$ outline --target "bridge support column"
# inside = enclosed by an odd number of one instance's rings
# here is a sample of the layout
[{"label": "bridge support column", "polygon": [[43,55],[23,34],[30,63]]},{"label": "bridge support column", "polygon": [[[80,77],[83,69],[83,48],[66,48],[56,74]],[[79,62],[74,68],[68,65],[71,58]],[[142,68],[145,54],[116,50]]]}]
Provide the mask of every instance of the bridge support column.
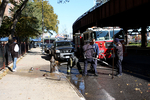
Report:
[{"label": "bridge support column", "polygon": [[141,37],[142,35],[141,40],[141,47],[146,47],[147,45],[147,30],[146,29],[147,27],[143,25],[141,28]]},{"label": "bridge support column", "polygon": [[128,45],[128,32],[126,28],[123,28],[123,29],[125,32],[125,37],[124,35],[125,39],[125,45]]}]

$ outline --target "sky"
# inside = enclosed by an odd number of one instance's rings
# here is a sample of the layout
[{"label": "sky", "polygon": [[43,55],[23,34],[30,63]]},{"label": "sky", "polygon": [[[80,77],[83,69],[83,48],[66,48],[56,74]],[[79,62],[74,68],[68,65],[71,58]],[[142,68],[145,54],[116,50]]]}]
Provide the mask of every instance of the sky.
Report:
[{"label": "sky", "polygon": [[49,3],[52,7],[53,5],[54,11],[54,13],[58,15],[59,25],[58,33],[61,34],[64,30],[65,28],[67,33],[67,34],[72,33],[72,26],[74,22],[75,22],[78,17],[79,17],[84,13],[94,6],[94,0],[70,0],[69,2],[62,4],[57,3],[58,0],[49,0]]}]

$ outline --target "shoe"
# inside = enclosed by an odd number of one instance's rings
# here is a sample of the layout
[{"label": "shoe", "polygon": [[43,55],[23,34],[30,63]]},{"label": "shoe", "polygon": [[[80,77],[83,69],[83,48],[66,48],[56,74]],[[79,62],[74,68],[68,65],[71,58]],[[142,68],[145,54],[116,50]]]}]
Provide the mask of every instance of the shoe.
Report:
[{"label": "shoe", "polygon": [[14,69],[11,71],[16,72],[16,70]]},{"label": "shoe", "polygon": [[90,69],[86,72],[92,73],[96,72],[92,69]]},{"label": "shoe", "polygon": [[123,74],[118,74],[117,77],[121,77],[122,75]]},{"label": "shoe", "polygon": [[98,76],[97,72],[96,74],[95,72],[94,76]]}]

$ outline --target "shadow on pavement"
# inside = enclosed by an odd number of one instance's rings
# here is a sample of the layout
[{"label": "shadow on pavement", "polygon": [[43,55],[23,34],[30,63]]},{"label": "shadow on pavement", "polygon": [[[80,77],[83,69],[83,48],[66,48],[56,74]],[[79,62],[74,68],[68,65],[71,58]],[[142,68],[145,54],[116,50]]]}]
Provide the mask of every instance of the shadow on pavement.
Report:
[{"label": "shadow on pavement", "polygon": [[41,58],[46,59],[44,60],[50,61],[51,57],[51,56],[44,54],[46,55],[42,55]]},{"label": "shadow on pavement", "polygon": [[[124,73],[140,78],[145,80],[150,81],[150,63],[146,60],[149,59],[149,56],[132,55],[127,55],[129,56],[124,57],[122,64],[123,73]],[[109,68],[111,69],[104,69],[107,70],[112,70],[112,67],[110,67],[106,65],[99,62],[98,61],[98,65],[100,65],[100,66]],[[111,59],[108,59],[110,60],[105,61],[111,65],[113,65],[112,63],[113,63]],[[114,62],[114,71],[116,69],[115,64]],[[105,73],[100,73],[103,74],[105,75]]]}]

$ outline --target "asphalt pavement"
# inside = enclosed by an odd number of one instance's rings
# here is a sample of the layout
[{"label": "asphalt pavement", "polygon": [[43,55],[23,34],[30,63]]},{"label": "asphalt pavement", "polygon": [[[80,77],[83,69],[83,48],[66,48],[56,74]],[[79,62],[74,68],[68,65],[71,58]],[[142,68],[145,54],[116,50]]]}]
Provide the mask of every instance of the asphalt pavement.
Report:
[{"label": "asphalt pavement", "polygon": [[[50,73],[50,64],[48,55],[44,54],[41,53],[41,48],[36,47],[38,48],[33,48],[27,53],[22,57],[18,58],[17,63],[17,71],[15,72],[11,72],[11,67],[12,69],[13,64],[10,64],[9,67],[4,70],[0,71],[0,100],[85,100],[85,99],[82,94],[78,91],[76,87],[70,83],[70,81],[66,78],[66,74],[60,72],[56,73]],[[29,70],[32,69],[34,70]]]},{"label": "asphalt pavement", "polygon": [[[79,74],[78,70],[77,70],[76,66],[72,68],[71,73],[71,75],[67,75],[67,72],[66,65],[62,65],[58,66],[59,68],[59,73],[49,73],[50,68],[49,64],[50,65],[49,59],[50,61],[50,56],[41,53],[41,48],[33,48],[32,50],[27,53],[24,57],[18,59],[17,68],[17,72],[12,72],[8,69],[3,72],[1,70],[0,74],[1,78],[0,83],[0,100],[21,100],[19,99],[26,100],[85,100],[83,99],[90,100],[150,100],[150,78],[147,74],[145,75],[140,71],[143,71],[138,69],[140,68],[144,68],[141,66],[149,65],[148,60],[149,56],[145,55],[147,56],[142,55],[142,57],[136,54],[134,55],[128,55],[124,60],[123,67],[123,76],[121,77],[113,76],[112,78],[112,68],[109,67],[99,62],[98,63],[97,69],[99,77],[95,77],[91,72],[90,75],[85,77]],[[84,64],[81,60],[80,64],[83,70],[83,68]],[[114,76],[116,74],[115,69],[113,72]],[[89,69],[90,68],[90,64],[89,63],[88,68]],[[33,70],[29,71],[33,66]],[[150,71],[146,70],[144,70],[148,72]],[[9,66],[12,67],[12,65]],[[150,67],[145,67],[148,68]]]},{"label": "asphalt pavement", "polygon": [[[92,73],[88,73],[91,75],[84,77],[81,75],[79,73],[76,67],[74,67],[71,71],[71,75],[69,76],[67,76],[71,83],[74,84],[86,99],[87,100],[150,100],[150,77],[145,76],[137,73],[135,73],[129,70],[123,70],[123,75],[124,76],[120,77],[115,76],[116,73],[115,68],[113,72],[114,76],[112,76],[112,68],[110,68],[107,66],[103,65],[100,63],[98,63],[97,69],[99,77],[93,76],[93,74]],[[66,71],[66,67],[65,65],[60,67],[60,71],[64,73],[68,73]],[[82,67],[83,70],[84,63],[83,62],[79,62]],[[88,66],[88,70],[90,67],[90,63]]]}]

